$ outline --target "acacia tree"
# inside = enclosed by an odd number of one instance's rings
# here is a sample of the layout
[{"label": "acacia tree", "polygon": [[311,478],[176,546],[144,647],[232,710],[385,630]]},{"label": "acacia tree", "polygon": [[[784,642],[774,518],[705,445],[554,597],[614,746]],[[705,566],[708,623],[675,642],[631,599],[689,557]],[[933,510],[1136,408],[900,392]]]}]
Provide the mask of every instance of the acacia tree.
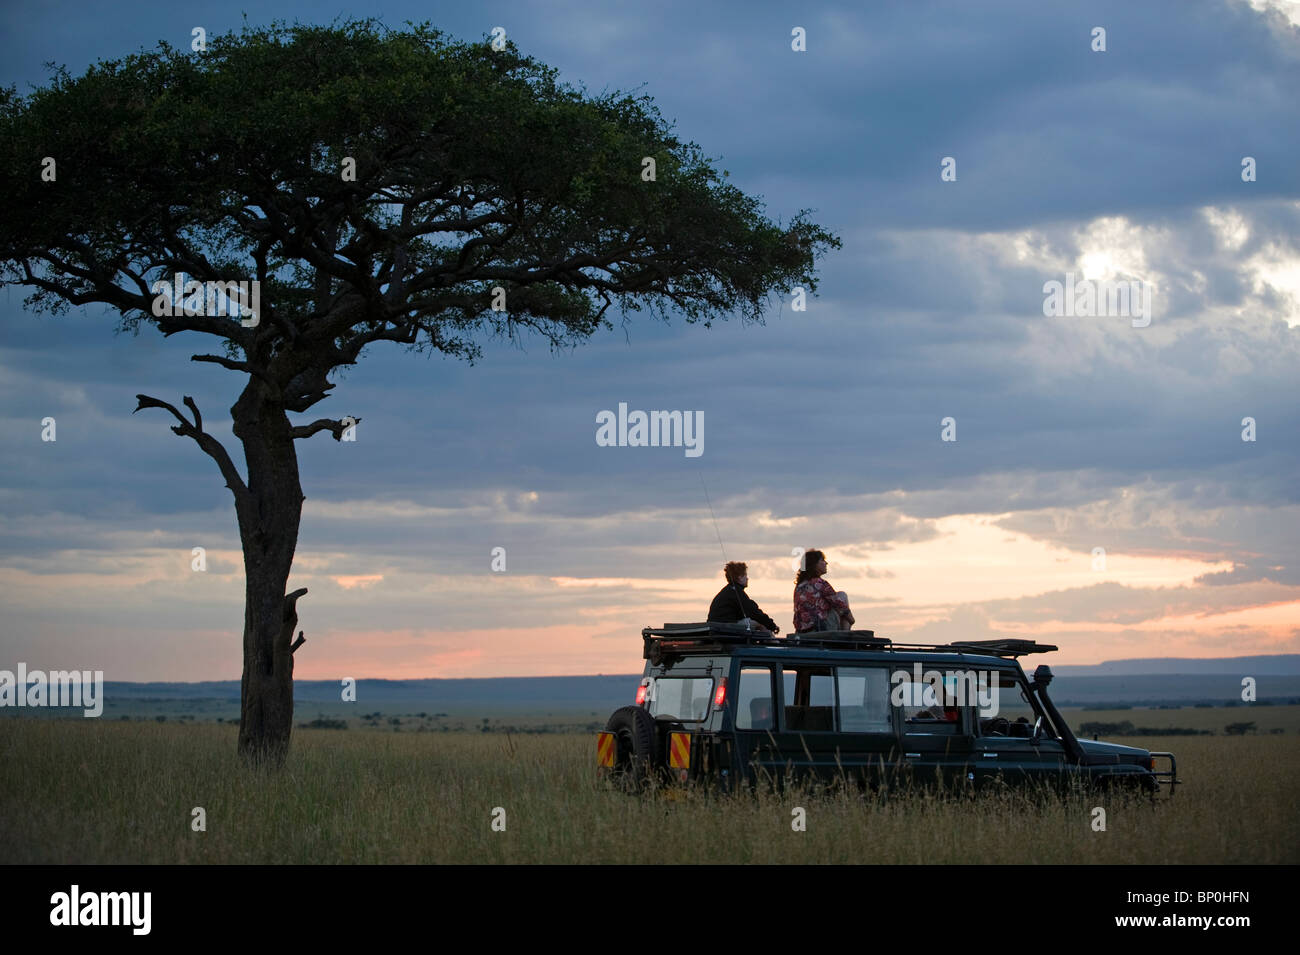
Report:
[{"label": "acacia tree", "polygon": [[[455,42],[426,24],[397,32],[365,19],[328,27],[275,25],[212,38],[204,51],[159,48],[94,65],[76,79],[62,69],[27,96],[0,90],[0,153],[9,193],[0,233],[0,284],[29,287],[28,308],[53,311],[101,302],[117,312],[124,329],[211,335],[216,345],[192,358],[245,376],[230,416],[243,453],[243,472],[186,395],[182,405],[139,394],[137,409],[159,408],[216,463],[234,500],[247,577],[239,751],[248,761],[282,763],[292,727],[292,668],[299,590],[286,594],[304,500],[294,442],[326,431],[338,441],[354,418],[291,419],[328,397],[331,370],[357,362],[367,346],[385,341],[474,360],[484,338],[533,331],[555,346],[577,344],[606,326],[608,308],[705,323],[731,312],[759,321],[772,291],[815,290],[814,256],[841,242],[800,214],[784,229],[766,220],[755,201],[724,182],[695,144],[678,142],[648,98],[614,93],[594,98],[557,81],[554,72],[506,45]],[[210,297],[201,308],[176,308],[154,285],[180,275],[197,282],[258,282],[258,314],[229,315]]]}]

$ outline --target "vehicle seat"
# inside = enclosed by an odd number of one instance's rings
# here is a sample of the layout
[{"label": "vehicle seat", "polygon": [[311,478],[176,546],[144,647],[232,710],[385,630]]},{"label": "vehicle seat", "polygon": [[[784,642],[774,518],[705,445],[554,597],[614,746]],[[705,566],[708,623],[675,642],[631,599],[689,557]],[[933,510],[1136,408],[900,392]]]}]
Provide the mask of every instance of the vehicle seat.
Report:
[{"label": "vehicle seat", "polygon": [[833,727],[832,706],[786,706],[785,711],[785,729],[790,730],[817,731],[831,731]]}]

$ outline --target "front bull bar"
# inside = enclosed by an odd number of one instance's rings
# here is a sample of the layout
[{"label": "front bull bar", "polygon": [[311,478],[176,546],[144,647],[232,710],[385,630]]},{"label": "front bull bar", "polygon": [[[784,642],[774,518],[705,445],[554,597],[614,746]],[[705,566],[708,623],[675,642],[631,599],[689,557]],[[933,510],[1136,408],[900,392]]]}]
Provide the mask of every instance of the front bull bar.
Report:
[{"label": "front bull bar", "polygon": [[[1158,784],[1165,784],[1169,786],[1169,796],[1172,797],[1175,788],[1179,783],[1176,773],[1176,759],[1172,752],[1153,752],[1148,753],[1152,760],[1152,774],[1156,779]],[[1155,770],[1155,760],[1159,758],[1169,759],[1169,770]]]}]

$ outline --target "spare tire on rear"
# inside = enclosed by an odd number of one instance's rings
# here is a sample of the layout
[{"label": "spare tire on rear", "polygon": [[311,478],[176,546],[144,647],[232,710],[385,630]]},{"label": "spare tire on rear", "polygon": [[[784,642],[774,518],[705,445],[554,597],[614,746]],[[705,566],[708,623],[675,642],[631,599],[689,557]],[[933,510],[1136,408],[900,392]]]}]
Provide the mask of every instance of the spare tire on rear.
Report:
[{"label": "spare tire on rear", "polygon": [[634,789],[639,789],[647,783],[658,763],[658,751],[654,719],[642,706],[630,705],[617,710],[610,716],[604,730],[613,734],[617,743],[613,777]]}]

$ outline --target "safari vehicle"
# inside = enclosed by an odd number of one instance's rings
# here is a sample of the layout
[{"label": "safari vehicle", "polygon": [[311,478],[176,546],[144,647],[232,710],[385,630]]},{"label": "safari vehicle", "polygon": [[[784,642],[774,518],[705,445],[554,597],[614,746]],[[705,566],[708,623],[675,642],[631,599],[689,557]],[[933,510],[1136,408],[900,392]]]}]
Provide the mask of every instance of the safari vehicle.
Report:
[{"label": "safari vehicle", "polygon": [[1058,649],[1026,640],[1005,639],[933,645],[894,644],[866,629],[802,634],[782,638],[734,624],[671,624],[643,630],[645,668],[632,705],[615,710],[597,739],[598,770],[615,779],[638,786],[653,778],[675,784],[701,782],[723,790],[766,781],[852,779],[865,788],[955,781],[975,788],[1044,783],[1061,790],[1078,783],[1154,794],[1177,784],[1174,754],[1075,737],[1047,693],[1053,674],[1042,664],[1028,677],[1017,658]]}]

